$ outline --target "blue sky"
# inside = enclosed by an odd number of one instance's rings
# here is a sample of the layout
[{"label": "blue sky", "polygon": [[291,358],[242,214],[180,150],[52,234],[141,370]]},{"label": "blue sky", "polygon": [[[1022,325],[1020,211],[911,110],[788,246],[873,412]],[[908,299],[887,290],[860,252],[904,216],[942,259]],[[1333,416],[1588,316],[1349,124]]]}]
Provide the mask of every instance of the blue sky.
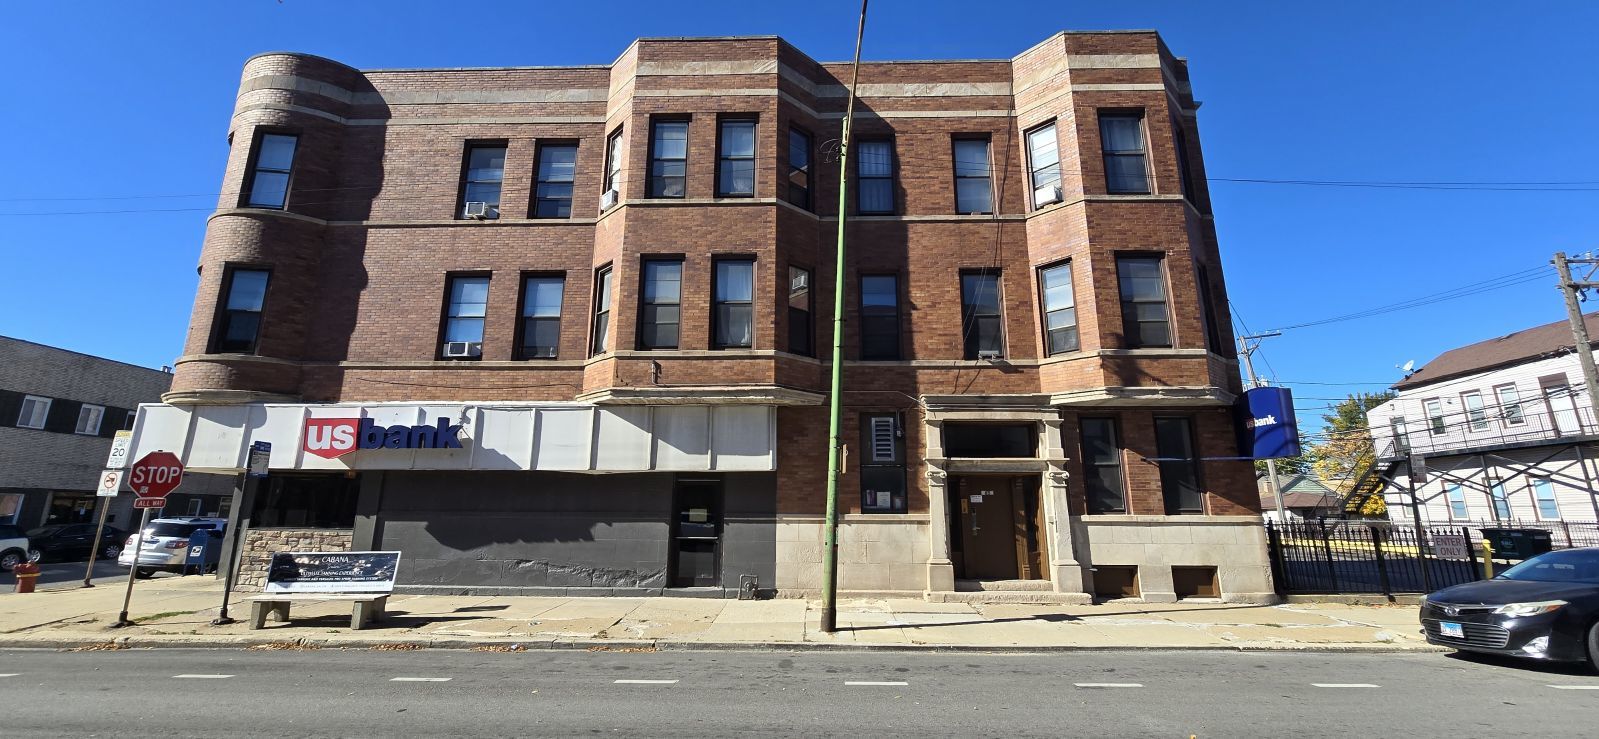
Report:
[{"label": "blue sky", "polygon": [[[878,0],[872,4],[865,58],[1008,58],[1060,29],[1155,28],[1191,65],[1206,163],[1212,178],[1377,182],[1589,182],[1587,191],[1570,192],[1303,186],[1212,182],[1228,286],[1239,316],[1257,331],[1353,313],[1519,273],[1531,281],[1403,311],[1291,330],[1267,343],[1256,369],[1296,388],[1302,413],[1329,398],[1397,379],[1397,363],[1426,361],[1447,348],[1564,317],[1553,281],[1534,272],[1556,250],[1599,250],[1599,100],[1591,72],[1599,2],[1211,3]],[[206,213],[220,188],[227,124],[243,59],[262,50],[304,50],[363,68],[608,63],[636,36],[779,34],[821,60],[847,59],[852,50],[855,1],[634,3],[444,3],[235,0],[226,3],[12,3],[0,28],[0,89],[8,114],[0,122],[0,333],[149,366],[171,363],[183,347]],[[74,215],[103,209],[141,212]]]}]

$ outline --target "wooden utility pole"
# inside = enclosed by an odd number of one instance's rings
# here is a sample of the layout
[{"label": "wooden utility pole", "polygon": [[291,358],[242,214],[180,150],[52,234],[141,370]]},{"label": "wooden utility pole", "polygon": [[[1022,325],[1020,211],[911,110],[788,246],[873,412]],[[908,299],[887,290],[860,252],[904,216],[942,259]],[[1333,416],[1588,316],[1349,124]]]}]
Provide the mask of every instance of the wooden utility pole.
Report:
[{"label": "wooden utility pole", "polygon": [[[1239,355],[1243,358],[1251,389],[1262,386],[1255,373],[1252,363],[1252,355],[1258,348],[1262,339],[1281,335],[1281,331],[1272,331],[1263,334],[1238,337]],[[1279,524],[1287,524],[1283,500],[1280,488],[1275,459],[1266,459],[1268,484],[1274,494],[1276,511]]]},{"label": "wooden utility pole", "polygon": [[[1599,283],[1592,279],[1599,271],[1599,259],[1588,257],[1569,260],[1564,252],[1556,252],[1553,261],[1557,270],[1572,332],[1590,402],[1590,412],[1599,422],[1599,372],[1596,368],[1590,339],[1580,306],[1583,290],[1592,287],[1599,287]],[[1585,279],[1575,280],[1572,275],[1570,264],[1588,265]],[[1584,424],[1579,413],[1577,422],[1580,432]]]}]

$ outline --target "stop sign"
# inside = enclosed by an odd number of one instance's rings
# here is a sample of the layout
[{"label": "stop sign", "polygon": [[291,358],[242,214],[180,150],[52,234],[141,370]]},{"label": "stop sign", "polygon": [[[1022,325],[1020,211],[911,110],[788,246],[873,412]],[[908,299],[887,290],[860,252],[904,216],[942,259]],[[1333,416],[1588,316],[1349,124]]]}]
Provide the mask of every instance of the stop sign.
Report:
[{"label": "stop sign", "polygon": [[164,498],[181,483],[184,467],[176,455],[165,451],[153,451],[141,458],[130,468],[128,485],[141,498]]}]

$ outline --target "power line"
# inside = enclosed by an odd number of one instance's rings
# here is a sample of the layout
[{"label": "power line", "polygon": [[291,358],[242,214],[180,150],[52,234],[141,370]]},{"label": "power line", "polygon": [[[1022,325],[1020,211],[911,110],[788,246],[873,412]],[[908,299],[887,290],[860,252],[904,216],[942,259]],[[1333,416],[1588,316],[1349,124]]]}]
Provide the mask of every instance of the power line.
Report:
[{"label": "power line", "polygon": [[1311,327],[1376,316],[1397,311],[1426,306],[1514,286],[1547,279],[1553,269],[1548,264],[1535,267],[1399,302],[1378,306],[1351,313],[1277,327],[1273,329],[1280,331]]}]

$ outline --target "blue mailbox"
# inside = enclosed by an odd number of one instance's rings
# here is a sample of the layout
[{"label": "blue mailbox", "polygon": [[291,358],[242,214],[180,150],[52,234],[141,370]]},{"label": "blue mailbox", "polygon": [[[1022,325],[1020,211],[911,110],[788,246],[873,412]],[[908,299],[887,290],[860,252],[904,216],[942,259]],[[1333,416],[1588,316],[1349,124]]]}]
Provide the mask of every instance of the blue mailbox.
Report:
[{"label": "blue mailbox", "polygon": [[215,570],[218,563],[222,540],[222,530],[197,529],[188,536],[189,543],[184,564],[184,574],[188,574],[192,569],[198,574],[204,574]]}]

